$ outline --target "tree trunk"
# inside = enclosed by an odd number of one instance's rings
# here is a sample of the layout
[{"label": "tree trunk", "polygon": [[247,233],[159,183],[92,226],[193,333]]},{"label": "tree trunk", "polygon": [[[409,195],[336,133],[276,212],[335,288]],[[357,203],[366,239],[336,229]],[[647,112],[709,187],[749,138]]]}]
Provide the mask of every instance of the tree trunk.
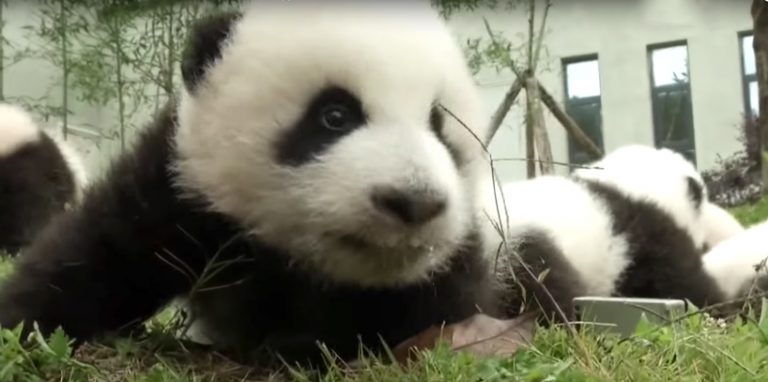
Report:
[{"label": "tree trunk", "polygon": [[59,0],[60,11],[59,18],[59,36],[61,45],[60,50],[61,55],[62,85],[62,107],[63,111],[62,120],[62,135],[65,142],[68,138],[68,124],[69,102],[69,73],[70,75],[68,44],[67,25],[68,13],[66,0]]},{"label": "tree trunk", "polygon": [[549,138],[545,127],[543,111],[541,107],[538,82],[534,77],[531,76],[526,79],[526,94],[528,95],[527,114],[526,120],[533,125],[533,134],[539,166],[540,175],[548,175],[554,173],[553,160]]},{"label": "tree trunk", "polygon": [[174,80],[174,70],[176,63],[175,57],[176,41],[174,27],[174,17],[175,17],[173,4],[169,4],[166,16],[167,18],[166,22],[167,32],[166,30],[167,38],[167,52],[166,50],[167,57],[164,82],[164,90],[169,101],[175,97]]},{"label": "tree trunk", "polygon": [[125,80],[123,70],[123,37],[121,28],[122,24],[122,19],[116,16],[112,21],[114,23],[111,27],[111,36],[115,60],[117,103],[118,101],[118,115],[121,153],[124,153],[126,149],[126,130],[125,94]]},{"label": "tree trunk", "polygon": [[[526,88],[526,106],[527,104],[525,122],[526,128],[525,132],[526,150],[526,172],[528,180],[536,176],[536,169],[535,162],[536,158],[535,153],[535,122],[531,112],[536,101],[530,91]],[[531,78],[527,73],[528,78],[527,81]]]},{"label": "tree trunk", "polygon": [[4,84],[5,62],[5,37],[4,33],[5,19],[4,14],[5,0],[0,0],[0,101],[5,101],[4,90]]},{"label": "tree trunk", "polygon": [[761,161],[763,184],[764,190],[768,183],[768,113],[763,112],[768,110],[768,3],[763,0],[753,0],[751,8],[751,13],[753,21],[754,36],[753,47],[755,51],[756,63],[756,74],[758,87],[759,101],[758,129],[761,135],[760,149],[761,153]]}]

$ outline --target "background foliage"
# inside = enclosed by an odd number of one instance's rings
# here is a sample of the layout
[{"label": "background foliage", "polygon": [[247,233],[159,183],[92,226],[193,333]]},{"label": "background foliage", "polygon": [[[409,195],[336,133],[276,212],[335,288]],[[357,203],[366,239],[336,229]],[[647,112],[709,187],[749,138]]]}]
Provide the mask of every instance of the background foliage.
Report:
[{"label": "background foliage", "polygon": [[[194,0],[190,1],[146,0],[36,0],[32,6],[36,13],[24,27],[25,39],[12,41],[2,35],[2,62],[0,74],[13,65],[23,64],[26,59],[46,61],[59,71],[44,97],[15,96],[6,97],[0,84],[0,99],[21,104],[38,113],[43,120],[56,119],[61,121],[61,133],[66,139],[72,127],[69,121],[75,104],[103,108],[110,113],[109,126],[99,126],[94,129],[102,139],[116,140],[121,150],[125,149],[137,127],[144,123],[161,106],[176,95],[180,85],[179,66],[182,50],[189,26],[200,17],[217,9],[236,7],[240,1],[224,0]],[[19,4],[0,0],[3,11]],[[58,103],[50,101],[49,95],[57,92]]]},{"label": "background foliage", "polygon": [[702,173],[704,180],[707,185],[710,194],[710,198],[720,205],[727,207],[733,207],[758,202],[763,196],[763,182],[761,174],[760,133],[757,118],[745,116],[739,130],[739,139],[742,144],[742,148],[728,157],[719,159],[715,167]]}]

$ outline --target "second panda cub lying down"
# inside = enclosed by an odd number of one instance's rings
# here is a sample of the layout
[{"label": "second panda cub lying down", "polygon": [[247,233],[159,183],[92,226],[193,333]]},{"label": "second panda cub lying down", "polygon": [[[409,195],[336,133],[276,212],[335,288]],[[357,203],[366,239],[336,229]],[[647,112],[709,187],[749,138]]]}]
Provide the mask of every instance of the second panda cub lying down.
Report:
[{"label": "second panda cub lying down", "polygon": [[701,256],[707,243],[715,243],[737,231],[721,213],[728,213],[709,203],[702,177],[686,159],[673,151],[631,144],[616,150],[587,168],[577,170],[569,177],[543,176],[530,180],[507,184],[487,209],[488,214],[506,231],[507,245],[517,252],[535,275],[546,271],[543,284],[548,288],[549,295],[530,279],[518,259],[506,258],[500,269],[514,269],[506,278],[534,292],[527,301],[516,301],[523,309],[542,306],[549,317],[559,319],[553,301],[557,302],[567,316],[572,314],[572,298],[580,296],[614,296],[687,299],[698,306],[722,302],[725,295],[702,265]]}]

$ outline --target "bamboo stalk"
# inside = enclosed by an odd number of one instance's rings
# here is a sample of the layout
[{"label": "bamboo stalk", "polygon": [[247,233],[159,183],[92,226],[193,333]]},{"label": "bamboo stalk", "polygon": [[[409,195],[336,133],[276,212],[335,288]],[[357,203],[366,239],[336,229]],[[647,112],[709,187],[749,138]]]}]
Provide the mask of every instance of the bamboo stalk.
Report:
[{"label": "bamboo stalk", "polygon": [[519,95],[523,87],[523,81],[519,78],[518,77],[508,89],[502,101],[493,114],[491,120],[488,133],[485,140],[486,145],[489,144],[500,127],[507,114]]},{"label": "bamboo stalk", "polygon": [[526,121],[533,127],[531,129],[538,159],[540,174],[545,175],[554,173],[553,158],[548,134],[545,127],[543,111],[541,107],[538,81],[532,76],[526,79],[527,109]]}]

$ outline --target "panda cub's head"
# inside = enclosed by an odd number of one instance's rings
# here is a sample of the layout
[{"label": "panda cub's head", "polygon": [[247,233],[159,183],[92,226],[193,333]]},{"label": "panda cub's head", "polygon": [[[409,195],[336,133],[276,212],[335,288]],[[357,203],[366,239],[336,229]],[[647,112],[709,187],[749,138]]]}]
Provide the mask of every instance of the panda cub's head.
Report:
[{"label": "panda cub's head", "polygon": [[447,263],[473,233],[475,214],[478,209],[477,184],[486,163],[477,136],[482,136],[485,125],[479,96],[455,39],[427,2],[290,2],[253,2],[243,14],[211,19],[198,28],[182,66],[185,88],[179,107],[179,124],[175,142],[179,157],[176,169],[179,186],[204,197],[214,211],[233,217],[259,240],[286,253],[295,262],[330,280],[366,286],[396,285],[422,280]]},{"label": "panda cub's head", "polygon": [[79,202],[87,182],[84,168],[79,155],[62,141],[42,130],[29,112],[20,106],[0,102],[0,250],[13,254],[29,243],[37,232],[58,213]]},{"label": "panda cub's head", "polygon": [[29,113],[21,107],[14,105],[0,102],[0,156],[7,158],[17,152],[25,146],[39,141],[40,137],[40,131],[37,125]]}]

